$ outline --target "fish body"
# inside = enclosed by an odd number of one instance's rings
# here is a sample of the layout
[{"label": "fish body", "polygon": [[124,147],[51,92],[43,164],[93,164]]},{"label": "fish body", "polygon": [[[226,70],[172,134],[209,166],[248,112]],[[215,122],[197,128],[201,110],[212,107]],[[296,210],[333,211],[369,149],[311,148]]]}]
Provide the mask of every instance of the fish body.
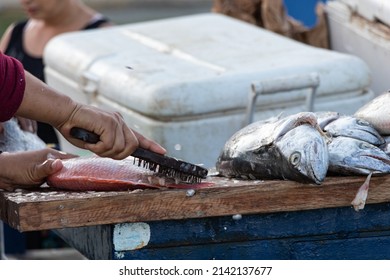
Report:
[{"label": "fish body", "polygon": [[378,96],[362,107],[355,112],[354,116],[363,119],[367,121],[374,126],[381,135],[390,135],[390,92],[386,92]]},{"label": "fish body", "polygon": [[342,175],[367,175],[371,173],[376,174],[390,173],[390,157],[382,150],[378,147],[367,142],[348,137],[339,136],[332,139],[332,142],[328,144],[329,156],[329,172]]},{"label": "fish body", "polygon": [[42,149],[46,147],[46,145],[36,134],[22,130],[16,120],[14,118],[10,120],[2,123],[4,129],[3,133],[0,133],[0,150],[10,152],[24,151],[37,150]]},{"label": "fish body", "polygon": [[277,120],[274,119],[253,123],[236,132],[226,143],[216,163],[216,168],[220,175],[228,177],[234,177],[248,179],[288,179],[303,182],[312,182],[319,184],[323,181],[326,175],[328,164],[328,153],[326,144],[319,130],[315,114],[307,112],[303,112]]},{"label": "fish body", "polygon": [[148,188],[154,189],[163,187],[176,188],[185,188],[194,189],[213,185],[209,183],[189,184],[177,182],[175,180],[159,176],[153,172],[137,165],[133,157],[129,157],[123,160],[116,160],[109,158],[105,158],[94,156],[88,156],[86,157],[80,157],[63,160],[63,168],[58,172],[52,175],[47,178],[47,184],[52,187],[69,190],[80,191],[101,191],[124,190],[130,190]]},{"label": "fish body", "polygon": [[377,146],[381,145],[385,143],[385,141],[378,131],[368,122],[362,119],[357,118],[352,116],[348,116],[344,115],[346,116],[341,116],[335,119],[324,126],[324,131],[328,133],[333,137],[344,136],[353,138],[364,141]]}]

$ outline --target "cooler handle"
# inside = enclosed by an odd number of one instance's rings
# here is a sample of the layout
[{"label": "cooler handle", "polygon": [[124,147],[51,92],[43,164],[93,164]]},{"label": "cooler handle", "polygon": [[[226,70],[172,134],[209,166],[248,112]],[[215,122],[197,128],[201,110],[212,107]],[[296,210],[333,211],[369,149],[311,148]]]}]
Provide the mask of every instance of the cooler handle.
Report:
[{"label": "cooler handle", "polygon": [[284,92],[301,89],[309,88],[311,89],[306,96],[305,102],[306,106],[306,110],[310,112],[313,111],[315,94],[320,82],[319,74],[314,72],[307,75],[298,75],[290,76],[283,78],[279,78],[253,82],[251,85],[251,89],[249,93],[248,103],[246,113],[246,125],[247,125],[253,122],[254,109],[258,95],[262,95],[273,94],[277,92]]}]

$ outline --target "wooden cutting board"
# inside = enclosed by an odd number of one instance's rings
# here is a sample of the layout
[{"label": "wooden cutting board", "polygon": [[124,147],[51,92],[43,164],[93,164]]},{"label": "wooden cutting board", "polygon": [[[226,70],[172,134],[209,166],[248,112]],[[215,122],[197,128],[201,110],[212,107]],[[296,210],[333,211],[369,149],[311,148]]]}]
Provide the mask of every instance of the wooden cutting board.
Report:
[{"label": "wooden cutting board", "polygon": [[[328,177],[322,185],[303,184],[291,181],[273,180],[262,181],[229,179],[218,177],[210,177],[204,181],[214,183],[212,187],[196,190],[194,194],[184,189],[151,189],[115,192],[74,192],[57,190],[44,185],[39,188],[20,190],[13,192],[0,192],[0,218],[12,227],[22,231],[27,231],[119,223],[159,220],[169,220],[245,214],[265,213],[337,207],[350,207],[358,189],[365,180],[364,176],[350,177]],[[368,196],[367,203],[378,203],[390,201],[390,175],[378,177],[372,177]]]}]

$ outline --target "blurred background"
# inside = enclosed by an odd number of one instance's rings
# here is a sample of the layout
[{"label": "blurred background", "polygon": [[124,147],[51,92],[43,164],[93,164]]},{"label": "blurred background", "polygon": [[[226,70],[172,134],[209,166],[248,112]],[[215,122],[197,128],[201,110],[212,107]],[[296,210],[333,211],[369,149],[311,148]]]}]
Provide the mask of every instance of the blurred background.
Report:
[{"label": "blurred background", "polygon": [[[208,12],[212,9],[215,0],[83,0],[87,3],[105,15],[118,24],[130,23],[171,17],[176,16]],[[284,0],[285,7],[289,15],[300,21],[306,26],[310,28],[314,26],[316,22],[315,6],[317,2],[326,2],[326,0]],[[13,0],[0,0],[0,34],[2,34],[7,26],[11,23],[26,17],[19,6],[19,1]]]},{"label": "blurred background", "polygon": [[[199,13],[210,11],[213,0],[109,0],[83,0],[86,3],[108,17],[117,24],[139,22],[154,19],[168,18],[169,17],[183,15]],[[19,7],[19,1],[11,0],[0,0],[0,33],[2,34],[7,26],[11,23],[24,17],[24,13]]]}]

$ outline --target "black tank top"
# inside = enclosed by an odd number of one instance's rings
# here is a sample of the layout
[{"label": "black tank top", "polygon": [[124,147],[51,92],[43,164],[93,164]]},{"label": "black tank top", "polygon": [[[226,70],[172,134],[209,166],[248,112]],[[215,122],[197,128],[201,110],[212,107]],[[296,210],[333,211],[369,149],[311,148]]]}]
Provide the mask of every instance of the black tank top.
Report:
[{"label": "black tank top", "polygon": [[[27,20],[23,20],[25,21],[18,22],[13,29],[11,34],[9,43],[4,53],[15,58],[19,60],[23,65],[25,70],[27,71],[44,82],[45,83],[43,58],[30,56],[25,50],[23,44],[23,36],[25,27],[27,23]],[[50,144],[54,144],[55,147],[59,148],[59,141],[57,136],[53,127],[45,123],[38,122],[38,130],[37,134],[45,143]],[[108,19],[98,14],[88,25],[82,29],[85,30],[97,28],[101,25],[110,21]]]}]

